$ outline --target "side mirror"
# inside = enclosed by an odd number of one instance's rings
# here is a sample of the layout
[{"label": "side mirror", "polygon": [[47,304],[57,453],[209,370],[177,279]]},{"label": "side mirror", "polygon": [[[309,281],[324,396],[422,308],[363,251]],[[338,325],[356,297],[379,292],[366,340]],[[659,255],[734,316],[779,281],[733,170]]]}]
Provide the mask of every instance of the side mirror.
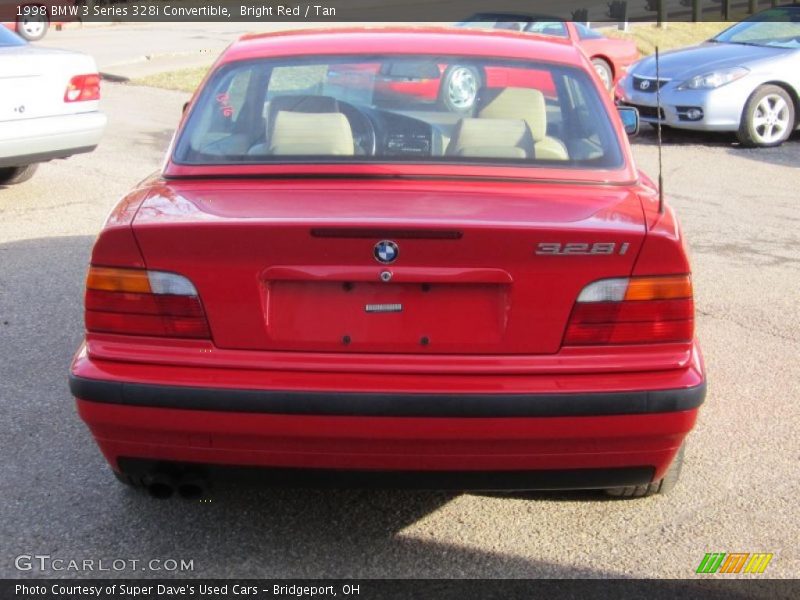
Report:
[{"label": "side mirror", "polygon": [[634,136],[639,133],[640,121],[638,109],[627,106],[619,106],[617,109],[625,131],[630,136]]},{"label": "side mirror", "polygon": [[184,115],[190,105],[190,101],[188,101],[183,105],[182,112]]}]

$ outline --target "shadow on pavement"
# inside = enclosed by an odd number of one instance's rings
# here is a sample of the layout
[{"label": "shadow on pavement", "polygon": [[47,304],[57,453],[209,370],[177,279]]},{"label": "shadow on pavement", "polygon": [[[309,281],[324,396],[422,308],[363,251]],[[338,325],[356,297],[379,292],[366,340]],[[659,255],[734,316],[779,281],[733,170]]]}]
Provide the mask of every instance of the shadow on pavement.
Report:
[{"label": "shadow on pavement", "polygon": [[[175,130],[173,127],[156,131],[141,131],[136,133],[133,141],[137,145],[143,146],[164,154],[167,150],[174,134]],[[180,118],[180,114],[176,114],[175,118],[176,124]],[[187,102],[190,97],[187,93]]]}]

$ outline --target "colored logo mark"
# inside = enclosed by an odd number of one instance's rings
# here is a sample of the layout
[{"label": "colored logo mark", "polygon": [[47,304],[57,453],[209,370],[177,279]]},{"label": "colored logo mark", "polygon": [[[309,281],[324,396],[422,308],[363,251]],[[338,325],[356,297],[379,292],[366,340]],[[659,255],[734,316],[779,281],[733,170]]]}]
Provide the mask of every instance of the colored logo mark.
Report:
[{"label": "colored logo mark", "polygon": [[706,553],[695,573],[702,574],[736,574],[741,573],[760,574],[764,572],[774,555],[771,553]]}]

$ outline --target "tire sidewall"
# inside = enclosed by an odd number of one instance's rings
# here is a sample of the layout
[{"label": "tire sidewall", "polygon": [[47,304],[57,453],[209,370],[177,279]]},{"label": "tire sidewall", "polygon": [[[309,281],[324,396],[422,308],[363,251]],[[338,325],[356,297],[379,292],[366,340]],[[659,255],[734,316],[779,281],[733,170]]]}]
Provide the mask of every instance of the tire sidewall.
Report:
[{"label": "tire sidewall", "polygon": [[20,167],[6,167],[0,168],[0,187],[15,185],[23,183],[31,179],[35,173],[39,165],[35,163]]},{"label": "tire sidewall", "polygon": [[601,58],[593,58],[591,61],[594,69],[595,67],[595,71],[598,66],[604,69],[608,77],[608,85],[606,85],[602,78],[600,79],[607,91],[611,91],[613,88],[613,72],[609,63],[605,60]]},{"label": "tire sidewall", "polygon": [[[773,147],[780,146],[789,138],[796,127],[797,121],[796,107],[794,100],[786,90],[779,86],[766,84],[759,87],[752,93],[745,105],[742,115],[738,137],[745,146],[752,147]],[[771,94],[776,94],[781,96],[789,107],[790,123],[784,135],[777,141],[765,143],[757,140],[757,134],[753,126],[753,119],[756,107],[764,97]]]},{"label": "tire sidewall", "polygon": [[24,30],[23,22],[21,19],[17,21],[16,26],[16,31],[19,36],[26,40],[30,42],[35,42],[40,40],[44,38],[47,33],[49,29],[50,24],[48,19],[44,18],[42,22],[43,27],[39,36],[29,36]]}]

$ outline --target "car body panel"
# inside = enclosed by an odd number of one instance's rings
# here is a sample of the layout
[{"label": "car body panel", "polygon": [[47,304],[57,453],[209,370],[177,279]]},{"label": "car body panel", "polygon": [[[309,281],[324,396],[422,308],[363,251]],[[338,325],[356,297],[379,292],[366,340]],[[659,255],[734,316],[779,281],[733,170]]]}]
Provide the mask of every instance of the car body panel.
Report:
[{"label": "car body panel", "polygon": [[99,143],[106,125],[106,116],[98,111],[77,114],[15,121],[0,122],[0,166],[18,166],[55,159],[66,158],[75,154],[93,151]]},{"label": "car body panel", "polygon": [[591,59],[601,59],[608,63],[612,70],[612,86],[616,84],[633,64],[641,57],[635,42],[632,40],[602,37],[601,39],[581,39],[577,24],[573,22],[567,22],[567,27],[570,32],[570,37],[586,54]]}]

